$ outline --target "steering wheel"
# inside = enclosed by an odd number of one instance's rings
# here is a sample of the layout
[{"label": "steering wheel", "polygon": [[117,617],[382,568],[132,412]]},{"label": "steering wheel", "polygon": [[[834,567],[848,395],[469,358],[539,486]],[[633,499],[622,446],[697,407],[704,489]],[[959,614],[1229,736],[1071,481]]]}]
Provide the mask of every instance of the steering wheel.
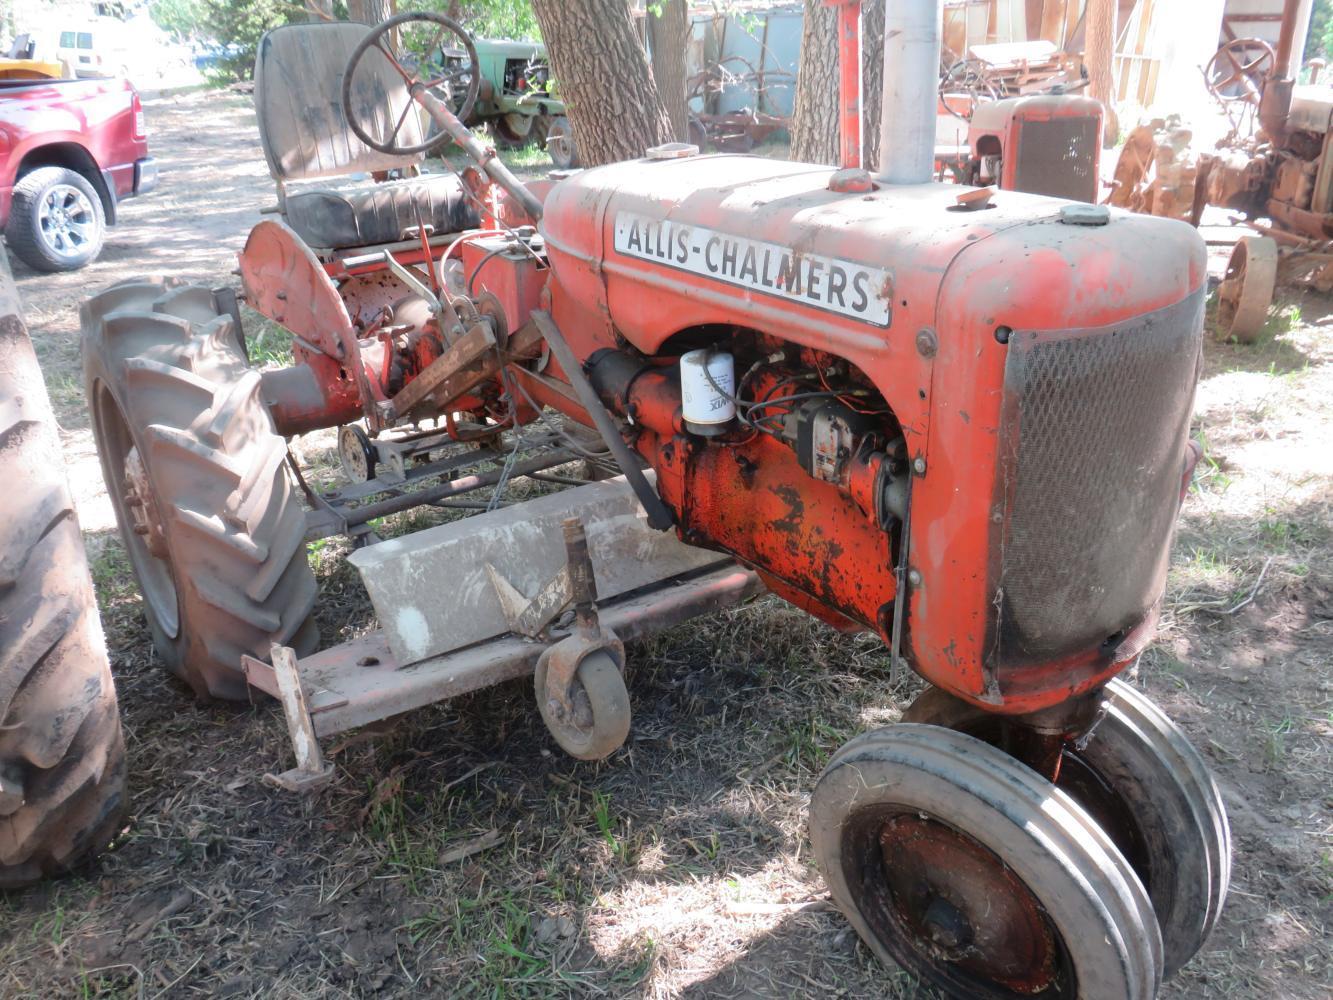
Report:
[{"label": "steering wheel", "polygon": [[[987,62],[974,58],[966,58],[953,63],[941,76],[938,92],[940,101],[950,114],[963,121],[970,121],[973,112],[979,104],[1000,99],[1001,93],[990,77]],[[963,96],[968,97],[968,106],[966,114],[958,112],[947,98]]]},{"label": "steering wheel", "polygon": [[[441,98],[461,121],[469,117],[480,88],[480,68],[476,49],[468,33],[457,22],[442,14],[427,12],[408,12],[391,17],[374,27],[352,52],[342,79],[342,106],[349,128],[366,146],[389,155],[411,155],[428,151],[442,142],[445,137],[437,133],[416,144],[405,144],[398,140],[404,125],[418,103],[417,96],[423,90]],[[386,70],[402,78],[409,96],[395,122],[382,79]]]},{"label": "steering wheel", "polygon": [[1275,53],[1269,42],[1256,38],[1239,38],[1228,42],[1217,50],[1204,71],[1208,91],[1223,103],[1242,101],[1258,106],[1263,84],[1275,67]]}]

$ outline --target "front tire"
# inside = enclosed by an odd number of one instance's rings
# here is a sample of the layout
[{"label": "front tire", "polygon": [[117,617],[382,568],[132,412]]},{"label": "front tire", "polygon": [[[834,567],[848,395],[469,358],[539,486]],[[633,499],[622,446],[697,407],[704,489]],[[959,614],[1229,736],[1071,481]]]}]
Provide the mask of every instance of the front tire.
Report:
[{"label": "front tire", "polygon": [[101,251],[105,234],[105,215],[100,197],[88,180],[75,171],[60,167],[41,167],[25,175],[13,189],[9,218],[5,230],[6,241],[13,253],[35,270],[46,272],[71,271],[84,266],[96,258]]},{"label": "front tire", "polygon": [[0,521],[0,890],[16,888],[67,870],[111,841],[124,808],[125,754],[114,687],[81,534],[59,457],[60,446],[35,354],[17,312],[17,298],[0,254],[0,473],[6,492],[5,516]]},{"label": "front tire", "polygon": [[[1164,978],[1172,977],[1197,953],[1215,925],[1227,895],[1231,868],[1231,837],[1222,797],[1202,758],[1175,724],[1145,695],[1121,679],[1112,679],[1105,688],[1105,713],[1086,738],[1064,748],[1058,785],[1095,818],[1131,863],[1152,900],[1164,942]],[[906,710],[902,721],[944,726],[1001,747],[1007,742],[1003,718],[985,712],[936,688],[929,688]]]},{"label": "front tire", "polygon": [[220,312],[209,289],[167,282],[143,281],[118,284],[86,302],[82,310],[86,391],[105,480],[144,600],[144,609],[155,646],[168,670],[184,679],[200,698],[244,700],[249,694],[240,664],[243,653],[267,660],[273,641],[294,647],[299,656],[314,650],[319,637],[311,616],[317,587],[306,557],[304,512],[284,466],[287,451],[260,396],[260,374],[245,363],[231,316]]},{"label": "front tire", "polygon": [[809,809],[813,854],[837,904],[876,957],[931,982],[949,996],[971,1000],[1077,1000],[1153,1000],[1161,978],[1161,937],[1150,902],[1132,869],[1091,817],[1068,797],[1022,764],[979,740],[936,726],[901,724],[856,737],[835,754],[817,783]]}]

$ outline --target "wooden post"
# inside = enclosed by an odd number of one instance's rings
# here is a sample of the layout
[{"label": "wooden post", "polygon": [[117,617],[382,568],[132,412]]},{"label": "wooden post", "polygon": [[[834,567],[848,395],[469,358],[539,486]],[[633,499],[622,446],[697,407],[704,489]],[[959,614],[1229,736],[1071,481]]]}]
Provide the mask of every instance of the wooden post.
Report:
[{"label": "wooden post", "polygon": [[1101,102],[1106,110],[1106,129],[1103,143],[1113,144],[1118,134],[1118,120],[1115,110],[1112,70],[1115,40],[1115,0],[1088,0],[1086,8],[1084,62],[1089,78],[1088,94]]}]

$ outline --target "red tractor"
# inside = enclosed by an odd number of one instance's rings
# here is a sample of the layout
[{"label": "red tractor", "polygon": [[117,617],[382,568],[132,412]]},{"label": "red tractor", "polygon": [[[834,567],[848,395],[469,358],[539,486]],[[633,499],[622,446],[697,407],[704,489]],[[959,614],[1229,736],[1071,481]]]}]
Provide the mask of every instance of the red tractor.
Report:
[{"label": "red tractor", "polygon": [[[282,217],[257,224],[239,258],[245,301],[292,332],[295,364],[261,373],[247,363],[233,295],[156,281],[117,285],[84,307],[88,391],[104,468],[161,657],[202,696],[240,698],[255,686],[282,699],[298,766],[273,780],[299,789],[326,779],[320,737],[510,677],[533,675],[541,715],[562,748],[586,760],[614,752],[630,728],[624,641],[767,589],[837,628],[878,633],[894,666],[904,662],[931,684],[900,724],[856,737],[833,757],[811,797],[811,844],[834,898],[871,950],[955,996],[1144,1000],[1197,951],[1219,915],[1230,871],[1228,829],[1219,794],[1199,756],[1162,712],[1121,679],[1154,637],[1176,515],[1197,457],[1187,434],[1200,359],[1205,287],[1205,247],[1188,225],[1008,190],[980,200],[958,185],[931,184],[940,17],[937,0],[890,4],[886,20],[884,161],[879,173],[659,146],[642,158],[524,187],[459,124],[478,75],[430,76],[437,47],[468,47],[460,27],[439,14],[402,14],[376,27],[322,23],[278,28],[261,43],[255,102]],[[306,541],[343,532],[363,544],[353,553],[382,627],[362,639],[318,652]],[[283,438],[336,426],[349,483],[331,492],[310,489]],[[476,161],[457,178],[416,173],[425,144],[418,108]],[[566,486],[576,460],[621,476],[501,507],[503,484],[519,476]],[[426,503],[477,514],[381,542],[375,519]],[[355,171],[377,173],[377,183],[349,189],[297,187],[302,180]]]}]

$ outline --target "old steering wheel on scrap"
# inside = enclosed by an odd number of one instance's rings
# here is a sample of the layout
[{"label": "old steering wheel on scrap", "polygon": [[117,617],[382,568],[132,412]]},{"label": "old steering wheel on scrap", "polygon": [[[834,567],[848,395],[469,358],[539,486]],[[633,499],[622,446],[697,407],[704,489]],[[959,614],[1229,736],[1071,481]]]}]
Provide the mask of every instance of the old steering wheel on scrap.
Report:
[{"label": "old steering wheel on scrap", "polygon": [[[450,137],[494,183],[508,193],[534,224],[542,217],[542,203],[499,159],[492,148],[484,147],[463,123],[476,101],[480,84],[479,64],[474,44],[465,30],[451,18],[437,13],[409,12],[392,17],[373,28],[351,53],[342,81],[342,107],[349,126],[355,135],[369,147],[391,155],[409,155],[426,152]],[[387,132],[372,136],[365,126],[367,118],[386,129],[395,113],[378,77],[358,81],[358,71],[369,60],[383,60],[405,83],[410,99]],[[441,132],[419,143],[405,145],[397,140],[415,105],[424,108]],[[434,92],[467,73],[466,91],[456,113]],[[449,55],[443,44],[448,33],[455,36],[469,56],[468,67],[449,70]],[[438,52],[446,72],[423,80],[417,73]]]},{"label": "old steering wheel on scrap", "polygon": [[[480,84],[480,66],[474,42],[462,26],[442,13],[410,12],[394,16],[375,26],[352,52],[342,79],[341,97],[344,114],[353,133],[370,148],[391,155],[411,155],[425,152],[445,141],[441,133],[414,144],[403,144],[398,140],[409,115],[420,102],[421,91],[434,97],[442,87],[447,95],[444,102],[459,121],[465,121],[477,100]],[[386,65],[404,81],[409,99],[396,120],[376,73],[368,71],[375,62]],[[467,65],[459,65],[456,52],[461,48],[467,55]]]}]

